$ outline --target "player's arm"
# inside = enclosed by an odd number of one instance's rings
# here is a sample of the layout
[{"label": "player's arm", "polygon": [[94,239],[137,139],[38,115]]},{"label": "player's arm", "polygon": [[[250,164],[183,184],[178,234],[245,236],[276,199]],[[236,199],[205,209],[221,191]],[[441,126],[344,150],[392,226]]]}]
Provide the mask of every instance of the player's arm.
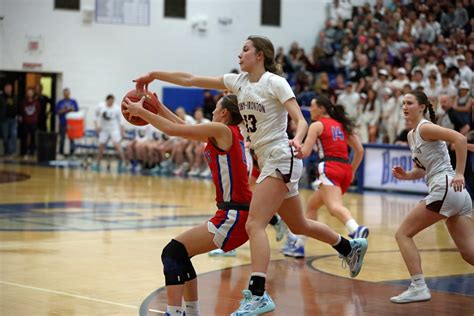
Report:
[{"label": "player's arm", "polygon": [[437,140],[441,140],[447,143],[452,143],[454,146],[456,157],[456,165],[455,176],[454,176],[451,184],[454,188],[455,191],[461,191],[464,186],[464,173],[467,155],[467,141],[466,137],[459,133],[453,130],[445,128],[435,124],[424,124],[420,126],[420,135],[423,139],[432,141]]},{"label": "player's arm", "polygon": [[288,100],[283,104],[287,110],[290,116],[296,125],[296,130],[294,138],[291,141],[291,145],[295,148],[296,152],[296,157],[302,158],[301,152],[302,148],[301,144],[305,136],[308,129],[308,125],[301,111],[301,108],[294,97]]},{"label": "player's arm", "polygon": [[[407,172],[404,168],[400,166],[396,166],[392,168],[392,174],[393,174],[395,178],[402,180],[415,180],[424,177],[425,173],[425,172],[422,168],[418,167],[416,163],[413,165],[413,169]],[[411,147],[411,140],[410,142],[413,132],[414,131],[410,131],[408,134],[407,139],[410,149]]]},{"label": "player's arm", "polygon": [[136,90],[143,92],[144,90],[148,90],[148,85],[154,80],[159,80],[171,83],[182,86],[191,87],[191,86],[205,88],[210,89],[214,89],[223,90],[228,88],[224,85],[224,81],[222,76],[218,77],[199,76],[184,72],[175,72],[153,71],[141,76],[134,81],[136,84]]},{"label": "player's arm", "polygon": [[303,159],[307,157],[311,154],[313,146],[314,146],[318,138],[321,134],[323,130],[323,124],[319,121],[312,123],[309,128],[306,138],[301,151]]},{"label": "player's arm", "polygon": [[347,144],[354,150],[354,154],[351,165],[353,172],[355,172],[358,168],[363,158],[364,153],[364,149],[361,142],[359,138],[356,134],[350,134],[347,140]]},{"label": "player's arm", "polygon": [[185,121],[183,120],[172,111],[157,98],[159,106],[158,110],[158,114],[159,114],[170,121],[179,124],[185,124]]},{"label": "player's arm", "polygon": [[144,97],[138,102],[132,102],[128,99],[121,104],[127,109],[124,112],[132,116],[138,116],[166,134],[170,136],[176,136],[198,141],[205,142],[210,138],[215,140],[218,147],[223,150],[228,150],[232,144],[232,132],[225,124],[219,123],[210,123],[194,125],[185,125],[176,123],[153,113],[143,108],[143,103]]}]

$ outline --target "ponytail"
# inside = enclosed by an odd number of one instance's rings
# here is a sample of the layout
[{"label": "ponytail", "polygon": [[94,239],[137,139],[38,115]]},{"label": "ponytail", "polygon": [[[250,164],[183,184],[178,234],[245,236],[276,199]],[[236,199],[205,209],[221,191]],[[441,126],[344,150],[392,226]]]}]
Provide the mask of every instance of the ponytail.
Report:
[{"label": "ponytail", "polygon": [[332,118],[342,124],[344,130],[347,134],[352,135],[354,131],[355,127],[355,123],[348,117],[343,106],[341,105],[333,105],[331,101],[325,96],[320,96],[316,98],[317,105],[325,108],[327,114]]},{"label": "ponytail", "polygon": [[274,60],[270,62],[269,61],[267,66],[267,61],[265,60],[264,66],[266,70],[277,75],[281,76],[283,73],[282,66]]},{"label": "ponytail", "polygon": [[435,112],[433,108],[433,104],[432,106],[431,102],[428,102],[427,108],[428,110],[430,119],[432,123],[436,124],[437,120],[437,118],[435,114]]}]

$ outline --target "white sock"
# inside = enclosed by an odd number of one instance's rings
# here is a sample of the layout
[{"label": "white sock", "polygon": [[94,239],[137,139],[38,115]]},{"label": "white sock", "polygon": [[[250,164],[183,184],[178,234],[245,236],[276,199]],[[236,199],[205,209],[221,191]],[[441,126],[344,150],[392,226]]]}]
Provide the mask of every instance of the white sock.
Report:
[{"label": "white sock", "polygon": [[199,303],[199,301],[185,301],[185,308],[186,316],[200,316]]},{"label": "white sock", "polygon": [[295,245],[297,247],[299,247],[303,246],[304,248],[307,238],[307,236],[303,235],[296,235],[297,239]]},{"label": "white sock", "polygon": [[253,272],[252,271],[251,276],[257,276],[261,277],[266,278],[266,274],[262,272]]},{"label": "white sock", "polygon": [[357,222],[353,219],[349,219],[345,224],[346,229],[351,233],[355,232],[359,226]]},{"label": "white sock", "polygon": [[411,280],[413,281],[410,283],[418,287],[422,287],[426,286],[425,279],[423,274],[417,274],[419,275],[415,275],[411,276]]},{"label": "white sock", "polygon": [[167,313],[171,316],[181,316],[183,315],[183,311],[182,306],[173,306],[167,305]]},{"label": "white sock", "polygon": [[338,235],[338,239],[337,242],[336,242],[332,245],[333,247],[337,245],[341,242],[341,235]]},{"label": "white sock", "polygon": [[289,228],[287,231],[287,238],[291,240],[295,240],[299,237],[297,235],[293,234],[290,230]]}]

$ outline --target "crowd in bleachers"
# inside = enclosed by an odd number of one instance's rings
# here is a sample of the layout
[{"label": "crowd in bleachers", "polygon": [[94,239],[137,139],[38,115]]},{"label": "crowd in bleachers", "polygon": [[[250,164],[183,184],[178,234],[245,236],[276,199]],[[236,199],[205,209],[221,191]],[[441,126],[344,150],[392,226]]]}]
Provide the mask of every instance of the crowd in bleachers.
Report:
[{"label": "crowd in bleachers", "polygon": [[[474,2],[470,0],[459,1],[405,1],[395,0],[386,6],[379,0],[372,6],[368,4],[354,8],[349,0],[333,0],[330,11],[330,17],[319,34],[312,52],[305,52],[297,43],[293,43],[287,53],[279,47],[277,56],[301,106],[308,106],[315,96],[326,95],[335,103],[343,105],[349,115],[357,124],[359,134],[363,142],[394,143],[407,127],[401,113],[401,95],[413,89],[421,89],[426,93],[437,110],[439,122],[466,134],[473,128],[472,110],[474,33]],[[440,105],[439,98],[444,95],[449,96],[450,113]]]}]

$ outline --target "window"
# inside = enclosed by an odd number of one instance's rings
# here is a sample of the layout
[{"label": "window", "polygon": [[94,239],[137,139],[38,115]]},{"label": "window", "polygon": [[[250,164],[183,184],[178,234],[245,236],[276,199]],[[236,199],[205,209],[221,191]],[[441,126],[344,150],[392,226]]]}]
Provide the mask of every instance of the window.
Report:
[{"label": "window", "polygon": [[75,10],[79,11],[80,9],[80,0],[54,0],[54,9],[60,9]]},{"label": "window", "polygon": [[280,26],[281,4],[281,0],[261,0],[261,25],[274,26]]},{"label": "window", "polygon": [[186,18],[186,0],[165,0],[164,5],[164,16],[166,17],[181,18]]}]

